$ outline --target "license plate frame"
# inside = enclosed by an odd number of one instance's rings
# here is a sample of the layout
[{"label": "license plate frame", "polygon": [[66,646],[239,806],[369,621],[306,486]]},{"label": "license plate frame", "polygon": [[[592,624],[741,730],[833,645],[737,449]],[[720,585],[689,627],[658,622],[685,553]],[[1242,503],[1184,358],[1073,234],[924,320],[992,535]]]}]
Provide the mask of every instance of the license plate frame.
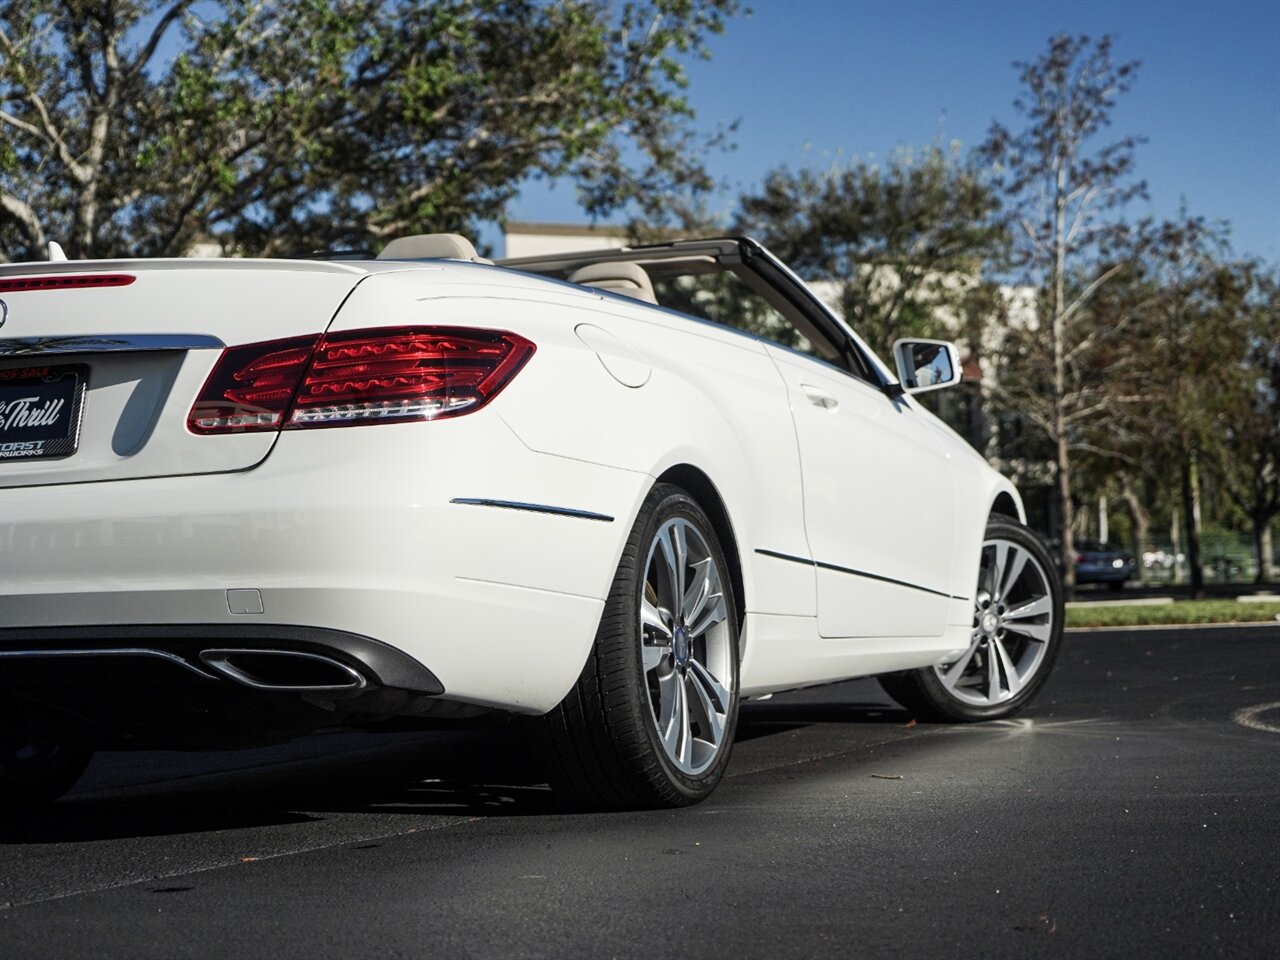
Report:
[{"label": "license plate frame", "polygon": [[85,364],[45,365],[41,364],[0,370],[0,463],[61,459],[74,455],[78,451],[90,368]]}]

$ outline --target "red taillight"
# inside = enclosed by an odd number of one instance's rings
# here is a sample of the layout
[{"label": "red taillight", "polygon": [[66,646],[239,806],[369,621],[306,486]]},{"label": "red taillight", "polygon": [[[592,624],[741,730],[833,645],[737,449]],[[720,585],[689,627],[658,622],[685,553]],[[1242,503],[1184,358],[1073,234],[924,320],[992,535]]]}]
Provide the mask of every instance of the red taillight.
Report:
[{"label": "red taillight", "polygon": [[194,433],[211,434],[280,429],[320,336],[310,336],[233,347],[225,350],[209,376],[188,417],[188,428]]},{"label": "red taillight", "polygon": [[537,348],[524,337],[501,331],[436,327],[403,327],[363,330],[256,344],[228,349],[215,366],[190,413],[187,424],[192,431],[203,434],[303,428],[442,418],[470,412],[486,404],[510,381]]},{"label": "red taillight", "polygon": [[133,275],[113,274],[64,275],[25,277],[16,277],[0,280],[0,293],[9,292],[66,289],[78,289],[125,286],[133,283],[136,279]]}]

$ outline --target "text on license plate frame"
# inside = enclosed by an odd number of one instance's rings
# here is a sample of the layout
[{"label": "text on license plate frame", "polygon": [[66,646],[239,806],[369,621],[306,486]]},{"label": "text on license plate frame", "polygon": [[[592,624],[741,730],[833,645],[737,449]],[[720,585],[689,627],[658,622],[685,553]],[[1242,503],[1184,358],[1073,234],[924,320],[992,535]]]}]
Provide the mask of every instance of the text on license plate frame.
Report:
[{"label": "text on license plate frame", "polygon": [[60,364],[56,365],[36,365],[0,370],[0,462],[42,460],[70,457],[78,450],[89,371],[87,364]]}]

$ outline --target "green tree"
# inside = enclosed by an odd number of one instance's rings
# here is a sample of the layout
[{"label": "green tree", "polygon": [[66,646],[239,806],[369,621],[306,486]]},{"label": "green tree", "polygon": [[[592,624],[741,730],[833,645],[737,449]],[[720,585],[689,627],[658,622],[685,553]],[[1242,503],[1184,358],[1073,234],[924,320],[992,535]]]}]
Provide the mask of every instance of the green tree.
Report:
[{"label": "green tree", "polygon": [[1020,280],[1040,290],[1037,328],[1021,330],[1013,345],[1019,362],[1007,365],[1003,396],[1044,431],[1053,446],[1060,516],[1059,535],[1067,585],[1074,585],[1072,530],[1072,441],[1092,417],[1108,409],[1111,400],[1099,393],[1088,370],[1117,330],[1099,323],[1091,307],[1098,292],[1126,268],[1127,231],[1114,215],[1132,198],[1145,192],[1144,185],[1133,178],[1137,137],[1124,137],[1099,146],[1095,142],[1109,124],[1118,98],[1131,87],[1136,75],[1137,62],[1115,63],[1112,58],[1112,38],[1052,37],[1046,50],[1036,61],[1017,64],[1024,93],[1013,103],[1026,125],[1016,132],[995,123],[981,151],[996,167],[995,183],[1006,199],[1013,242],[1013,266]]},{"label": "green tree", "polygon": [[1216,468],[1228,497],[1250,522],[1256,562],[1256,583],[1268,582],[1271,576],[1271,524],[1280,511],[1280,272],[1261,270],[1255,263],[1237,266],[1240,317],[1244,356],[1239,364],[1227,364],[1229,379],[1222,398],[1225,411],[1225,442],[1220,445]]},{"label": "green tree", "polygon": [[72,256],[177,255],[208,236],[236,253],[269,254],[337,246],[376,246],[399,234],[436,230],[469,230],[479,221],[500,219],[522,180],[531,176],[571,176],[593,216],[629,207],[653,218],[671,191],[707,189],[711,182],[690,148],[683,58],[706,53],[707,37],[720,32],[738,0],[435,0],[425,3],[384,0],[0,0],[0,254],[36,259],[49,239],[59,239]]},{"label": "green tree", "polygon": [[806,279],[836,281],[840,306],[847,320],[882,357],[887,357],[894,339],[913,336],[950,336],[958,324],[963,302],[972,297],[984,263],[999,251],[1003,233],[995,217],[997,201],[979,172],[959,158],[957,151],[932,147],[920,152],[898,151],[880,165],[859,159],[824,171],[778,169],[768,174],[759,192],[742,196],[734,229],[756,236]]},{"label": "green tree", "polygon": [[1243,428],[1242,416],[1256,380],[1246,366],[1251,350],[1249,297],[1253,282],[1251,265],[1229,262],[1223,232],[1209,223],[1183,213],[1175,220],[1142,227],[1148,239],[1129,286],[1139,290],[1128,354],[1139,372],[1135,400],[1115,417],[1115,427],[1148,468],[1157,470],[1175,491],[1183,526],[1192,594],[1201,595],[1204,583],[1202,537],[1206,472],[1219,475],[1228,461],[1230,437]]}]

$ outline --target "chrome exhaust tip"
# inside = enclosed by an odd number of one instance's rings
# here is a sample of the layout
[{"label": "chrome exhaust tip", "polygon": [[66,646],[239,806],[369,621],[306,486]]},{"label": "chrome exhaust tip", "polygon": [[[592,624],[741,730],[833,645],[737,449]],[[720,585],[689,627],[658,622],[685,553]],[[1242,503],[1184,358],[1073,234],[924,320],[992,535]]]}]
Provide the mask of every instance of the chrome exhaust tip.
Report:
[{"label": "chrome exhaust tip", "polygon": [[295,692],[352,692],[362,690],[368,686],[368,680],[355,669],[333,658],[321,654],[283,650],[219,648],[200,651],[199,658],[207,667],[244,686],[259,690]]}]

